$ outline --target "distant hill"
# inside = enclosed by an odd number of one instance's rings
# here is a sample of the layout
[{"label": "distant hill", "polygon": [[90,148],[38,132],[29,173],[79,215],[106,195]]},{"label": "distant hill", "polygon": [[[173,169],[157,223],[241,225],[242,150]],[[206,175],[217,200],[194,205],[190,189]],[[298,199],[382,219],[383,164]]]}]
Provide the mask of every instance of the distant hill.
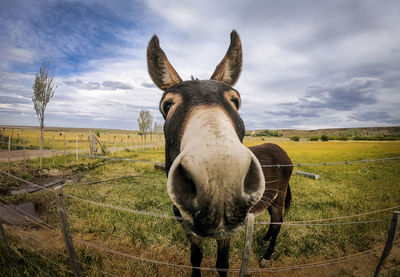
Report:
[{"label": "distant hill", "polygon": [[[259,130],[247,130],[246,135],[257,135],[266,130],[268,130],[272,133],[279,133],[279,136],[287,137],[298,136],[301,138],[307,138],[324,135],[332,137],[355,137],[360,136],[364,137],[383,136],[395,136],[400,137],[400,126],[392,126],[388,127],[374,127],[352,128],[337,128],[323,129],[307,130],[285,129],[278,129],[274,130],[270,129]],[[103,133],[119,133],[123,134],[132,133],[137,133],[139,132],[136,130],[108,129],[94,128],[83,128],[61,127],[45,127],[45,131],[58,131],[83,132],[89,131],[94,132],[97,130]],[[0,129],[21,129],[40,130],[40,127],[36,126],[22,126],[0,125]]]},{"label": "distant hill", "polygon": [[[332,136],[354,137],[359,136],[378,136],[389,135],[400,136],[400,126],[391,126],[389,127],[374,127],[352,128],[337,128],[325,129],[307,130],[285,129],[269,130],[272,131],[276,131],[280,133],[285,137],[298,136],[302,138],[309,138],[315,136],[319,136],[323,135]],[[248,130],[247,133],[250,134],[256,134],[260,133],[265,130]]]},{"label": "distant hill", "polygon": [[[89,131],[93,133],[98,130],[102,133],[106,132],[109,133],[119,134],[119,133],[123,134],[132,133],[137,133],[140,131],[134,130],[114,129],[93,128],[84,128],[64,127],[45,127],[45,132],[50,131],[56,131],[77,132],[87,132]],[[24,126],[4,125],[0,125],[0,130],[3,129],[16,129],[35,130],[40,131],[40,127],[38,126]]]}]

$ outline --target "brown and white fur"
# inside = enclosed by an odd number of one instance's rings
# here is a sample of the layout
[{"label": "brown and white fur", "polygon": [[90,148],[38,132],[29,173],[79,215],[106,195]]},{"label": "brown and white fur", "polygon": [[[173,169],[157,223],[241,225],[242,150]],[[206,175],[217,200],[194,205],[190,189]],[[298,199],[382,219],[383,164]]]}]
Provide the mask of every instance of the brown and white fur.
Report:
[{"label": "brown and white fur", "polygon": [[[267,208],[271,215],[271,221],[281,222],[284,206],[288,209],[290,202],[289,180],[291,173],[291,167],[273,168],[261,167],[261,164],[292,164],[289,158],[279,146],[271,144],[247,148],[242,143],[245,132],[244,124],[238,112],[241,104],[240,92],[232,88],[240,75],[242,64],[242,51],[240,39],[236,31],[232,31],[230,46],[224,58],[217,67],[210,80],[197,80],[183,81],[172,66],[160,46],[158,37],[154,35],[148,44],[147,55],[148,71],[155,84],[164,91],[159,107],[165,121],[164,126],[168,193],[174,205],[174,214],[183,218],[180,222],[186,231],[191,244],[191,262],[193,267],[199,267],[202,259],[202,241],[206,236],[217,239],[218,248],[216,268],[229,268],[229,251],[231,235],[243,224],[248,212],[259,214]],[[264,239],[271,242],[261,262],[261,266],[265,266],[266,261],[270,260],[281,225],[271,225]],[[201,276],[200,270],[194,268],[191,276]],[[226,276],[226,272],[219,271],[220,276]]]}]

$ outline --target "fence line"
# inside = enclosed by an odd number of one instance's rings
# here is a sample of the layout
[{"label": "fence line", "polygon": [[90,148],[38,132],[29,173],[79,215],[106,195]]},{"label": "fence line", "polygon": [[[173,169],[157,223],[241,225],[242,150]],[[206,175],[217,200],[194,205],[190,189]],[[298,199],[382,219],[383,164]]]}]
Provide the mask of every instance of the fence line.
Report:
[{"label": "fence line", "polygon": [[390,271],[395,269],[400,268],[400,264],[395,266],[394,266],[386,270],[382,271],[379,275],[384,274]]},{"label": "fence line", "polygon": [[[76,261],[82,265],[83,265],[98,271],[104,274],[111,276],[118,276],[103,270],[96,268],[78,260]],[[9,224],[11,224],[22,232],[26,234],[37,242],[40,242],[37,238],[33,236],[28,232],[22,229],[15,224],[7,220]],[[54,264],[60,267],[65,271],[72,273],[72,271],[67,269],[63,266],[42,255],[36,251],[35,253],[39,254],[42,257],[48,260]],[[46,246],[47,248],[52,250],[57,253],[67,258],[69,258],[69,256],[64,253],[63,253],[57,249],[50,246]],[[9,209],[14,212],[16,212],[15,211],[11,209],[4,205],[5,204],[0,203],[3,206]],[[42,225],[41,225],[36,222],[34,222],[34,223],[40,226],[44,226]],[[54,230],[57,234],[62,235],[55,230]],[[24,217],[24,216],[18,213],[15,214],[17,214]]]},{"label": "fence line", "polygon": [[[61,236],[61,230],[57,229],[56,227],[52,226],[40,219],[32,215],[31,215],[11,204],[7,201],[0,197],[3,201],[7,202],[9,205],[13,206],[13,209],[1,203],[0,204],[1,205],[16,214],[32,222],[37,225],[49,230]],[[77,262],[81,264],[82,265],[89,267],[102,273],[111,276],[118,276],[103,270],[99,269],[77,260]],[[23,232],[27,234],[28,234],[29,237],[33,238],[37,241],[38,241],[35,237],[31,236],[28,232],[20,228],[15,224],[7,220],[9,224],[11,224],[18,229]],[[69,258],[68,254],[63,253],[55,248],[48,246],[48,248],[62,255],[67,258]],[[26,214],[27,215],[23,215],[15,210],[19,210],[21,212]],[[67,271],[71,273],[73,272],[69,270],[68,270]],[[34,220],[31,219],[34,218]]]},{"label": "fence line", "polygon": [[[373,252],[382,247],[374,247],[374,248],[353,254],[342,257],[326,260],[319,262],[312,263],[300,265],[287,266],[283,267],[267,268],[260,269],[260,268],[253,269],[249,269],[248,272],[254,273],[267,272],[279,272],[298,269],[305,269],[324,266],[331,265],[343,262],[346,262],[367,257],[376,254]],[[113,254],[126,257],[145,262],[188,269],[194,268],[206,271],[239,272],[239,269],[223,269],[204,267],[194,267],[187,265],[176,264],[154,260],[141,257],[117,250],[116,250],[83,240],[73,237],[72,238],[73,240],[84,245],[104,251]],[[392,246],[395,247],[400,246],[400,243]],[[38,220],[46,224],[48,224],[41,220],[34,217]],[[40,226],[41,224],[32,221]],[[18,212],[14,211],[16,213],[21,216]],[[32,215],[28,215],[29,217],[33,217]],[[57,230],[52,230],[58,233]],[[8,209],[12,210],[11,208],[7,207]],[[1,205],[6,206],[1,203]]]},{"label": "fence line", "polygon": [[[41,272],[45,274],[46,276],[53,277],[50,274],[42,270],[41,267],[35,264],[30,261],[25,257],[22,255],[18,255],[21,257],[32,266],[36,268]],[[37,273],[34,269],[35,273],[36,275]]]},{"label": "fence line", "polygon": [[390,158],[370,159],[359,160],[349,161],[333,162],[313,163],[303,164],[299,163],[295,164],[273,165],[261,165],[261,167],[278,167],[276,168],[283,167],[289,167],[316,166],[324,166],[341,165],[348,164],[361,163],[378,162],[396,160],[400,159],[400,157],[388,157]]},{"label": "fence line", "polygon": [[287,222],[271,222],[259,221],[255,222],[255,225],[269,225],[298,226],[325,226],[344,225],[361,224],[370,223],[385,222],[389,220],[385,220],[381,219],[383,220],[370,220],[362,221],[348,222],[344,222],[324,223],[307,223]]},{"label": "fence line", "polygon": [[[255,225],[279,225],[302,226],[313,225],[317,226],[340,225],[361,224],[366,223],[381,222],[386,220],[373,220],[365,221],[345,222],[329,223],[323,224],[311,223],[314,222],[320,222],[341,219],[345,219],[357,217],[389,211],[395,209],[400,208],[400,205],[396,206],[374,211],[352,215],[331,218],[317,219],[298,221],[276,222],[255,221]],[[145,211],[131,209],[104,203],[101,203],[94,201],[82,198],[72,195],[68,194],[64,194],[65,197],[71,198],[80,201],[100,206],[122,211],[136,214],[168,219],[182,220],[184,218],[180,217],[174,216]],[[31,182],[27,181],[8,173],[0,172],[9,176],[26,183],[39,187],[48,191],[54,192],[54,190],[49,188],[44,187]]]},{"label": "fence line", "polygon": [[93,156],[95,157],[90,157],[93,158],[104,159],[108,160],[119,161],[126,161],[142,163],[154,165],[161,162],[156,162],[148,161],[138,160],[127,158],[116,158],[112,157],[98,156]]}]

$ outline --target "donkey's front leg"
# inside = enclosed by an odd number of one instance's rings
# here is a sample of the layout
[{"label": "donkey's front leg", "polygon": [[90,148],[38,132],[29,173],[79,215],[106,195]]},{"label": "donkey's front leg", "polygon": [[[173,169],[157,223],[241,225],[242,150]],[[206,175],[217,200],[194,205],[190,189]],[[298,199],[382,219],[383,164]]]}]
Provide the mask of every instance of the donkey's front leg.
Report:
[{"label": "donkey's front leg", "polygon": [[[229,237],[230,238],[221,239],[217,240],[218,249],[217,256],[216,268],[223,269],[228,269],[229,267],[229,260],[230,244],[231,238]],[[218,271],[219,275],[222,277],[228,276],[226,271]]]},{"label": "donkey's front leg", "polygon": [[[192,234],[187,234],[189,240],[191,245],[191,255],[190,259],[192,267],[200,267],[203,256],[202,250],[203,238],[200,237]],[[200,277],[201,275],[201,270],[196,268],[192,268],[192,277]]]}]

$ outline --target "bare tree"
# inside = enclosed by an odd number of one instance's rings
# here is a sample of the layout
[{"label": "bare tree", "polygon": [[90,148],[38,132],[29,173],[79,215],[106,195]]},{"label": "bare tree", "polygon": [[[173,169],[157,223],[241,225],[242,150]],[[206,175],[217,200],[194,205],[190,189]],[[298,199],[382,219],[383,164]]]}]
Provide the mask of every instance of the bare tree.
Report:
[{"label": "bare tree", "polygon": [[144,135],[144,136],[146,140],[146,137],[147,133],[151,132],[152,128],[153,117],[149,111],[145,109],[141,109],[140,111],[139,118],[137,119],[139,126],[139,130],[142,136]]},{"label": "bare tree", "polygon": [[45,110],[49,101],[53,97],[56,88],[53,82],[54,78],[54,73],[53,69],[48,61],[44,61],[40,66],[39,73],[36,74],[35,80],[33,86],[33,94],[32,99],[34,106],[40,125],[41,134],[40,141],[40,169],[42,169],[42,154],[44,139],[44,126]]},{"label": "bare tree", "polygon": [[153,132],[156,134],[158,134],[162,132],[163,128],[162,124],[157,122],[154,123]]}]

